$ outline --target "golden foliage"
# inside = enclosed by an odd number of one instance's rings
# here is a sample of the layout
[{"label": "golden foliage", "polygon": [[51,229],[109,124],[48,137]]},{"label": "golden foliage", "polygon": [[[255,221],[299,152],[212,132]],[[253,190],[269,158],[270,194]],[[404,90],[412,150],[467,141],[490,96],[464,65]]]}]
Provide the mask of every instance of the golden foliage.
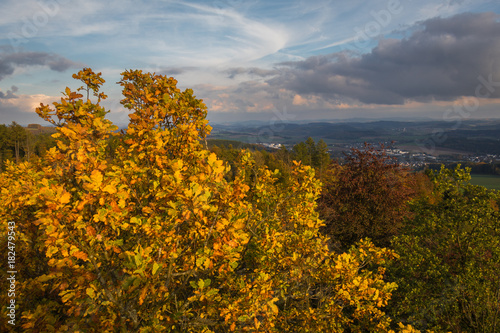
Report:
[{"label": "golden foliage", "polygon": [[389,320],[382,310],[396,285],[384,282],[384,265],[396,255],[389,250],[376,248],[365,240],[346,254],[337,255],[328,250],[326,240],[317,230],[322,226],[315,209],[320,187],[311,168],[296,164],[291,172],[291,182],[285,186],[276,182],[276,174],[262,167],[256,168],[249,152],[240,155],[235,181],[227,182],[224,177],[230,168],[202,146],[202,142],[211,130],[206,119],[206,107],[189,89],[181,93],[173,78],[137,71],[125,71],[119,84],[123,87],[123,105],[130,110],[130,123],[125,132],[117,133],[116,128],[105,116],[107,111],[98,103],[107,96],[98,91],[104,80],[88,68],[74,76],[86,84],[82,89],[98,97],[97,103],[67,88],[60,103],[54,103],[54,109],[42,104],[36,111],[42,118],[58,126],[57,145],[39,164],[11,164],[0,177],[2,222],[16,221],[20,238],[20,254],[26,267],[20,277],[18,304],[24,330],[30,331],[82,331],[89,332],[140,331],[216,332],[237,331],[273,332],[341,332],[348,327],[353,331],[364,329],[373,332],[388,332]]}]

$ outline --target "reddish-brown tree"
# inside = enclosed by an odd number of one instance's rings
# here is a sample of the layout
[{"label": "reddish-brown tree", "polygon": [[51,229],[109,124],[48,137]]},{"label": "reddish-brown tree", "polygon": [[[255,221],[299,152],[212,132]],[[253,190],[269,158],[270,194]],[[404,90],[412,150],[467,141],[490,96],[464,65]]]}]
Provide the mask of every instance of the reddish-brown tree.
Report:
[{"label": "reddish-brown tree", "polygon": [[318,202],[320,217],[326,221],[322,231],[331,237],[332,245],[335,250],[345,250],[362,238],[369,237],[379,246],[388,246],[391,237],[397,234],[404,220],[410,213],[406,203],[416,194],[415,187],[415,177],[409,171],[398,164],[381,149],[377,149],[366,143],[364,149],[352,149],[351,154],[346,155],[347,163],[343,165],[333,162],[329,175],[324,181],[323,191]]}]

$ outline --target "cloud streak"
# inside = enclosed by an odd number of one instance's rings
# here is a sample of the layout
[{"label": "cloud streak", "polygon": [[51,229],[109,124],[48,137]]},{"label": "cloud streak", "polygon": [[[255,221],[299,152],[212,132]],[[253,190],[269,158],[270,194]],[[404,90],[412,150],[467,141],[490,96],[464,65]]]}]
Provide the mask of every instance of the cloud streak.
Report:
[{"label": "cloud streak", "polygon": [[241,67],[237,67],[235,68],[231,68],[225,71],[228,75],[228,77],[232,79],[237,77],[238,76],[243,75],[247,75],[261,77],[266,77],[273,76],[280,73],[278,71],[274,69],[265,69],[254,67],[249,68]]}]

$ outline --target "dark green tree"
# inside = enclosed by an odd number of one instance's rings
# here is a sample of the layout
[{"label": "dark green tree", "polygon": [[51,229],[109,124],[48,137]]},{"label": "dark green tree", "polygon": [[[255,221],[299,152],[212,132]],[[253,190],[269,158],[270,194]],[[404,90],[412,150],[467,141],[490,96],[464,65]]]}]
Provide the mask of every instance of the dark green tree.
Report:
[{"label": "dark green tree", "polygon": [[301,142],[293,146],[293,159],[301,162],[306,165],[311,165],[312,160],[310,152],[305,142]]},{"label": "dark green tree", "polygon": [[5,162],[9,159],[13,158],[12,142],[9,130],[11,129],[5,125],[1,124],[3,125],[0,125],[0,170],[1,172],[4,168]]},{"label": "dark green tree", "polygon": [[453,170],[443,168],[438,172],[428,172],[435,187],[431,194],[413,202],[411,208],[415,215],[405,226],[402,234],[394,239],[393,247],[401,257],[390,270],[391,277],[399,286],[392,305],[393,316],[420,329],[431,329],[441,332],[447,331],[458,332],[498,332],[500,328],[500,216],[498,206],[500,195],[496,192],[488,191],[484,187],[471,185],[469,171],[458,167]]},{"label": "dark green tree", "polygon": [[[18,163],[21,159],[21,150],[23,147],[26,140],[27,134],[26,130],[21,126],[15,122],[11,122],[13,123],[9,126],[9,133],[11,140],[11,142],[14,147],[14,151],[16,163]],[[24,155],[25,153],[24,148],[23,150]]]},{"label": "dark green tree", "polygon": [[297,144],[293,147],[292,154],[292,158],[303,163],[303,164],[312,166],[316,171],[317,175],[322,178],[330,162],[330,156],[328,151],[327,145],[321,138],[316,145],[315,141],[310,136],[305,142],[301,142]]},{"label": "dark green tree", "polygon": [[315,153],[313,161],[313,167],[315,167],[320,178],[321,179],[322,179],[331,161],[331,158],[328,149],[327,145],[321,138],[316,145],[315,148]]}]

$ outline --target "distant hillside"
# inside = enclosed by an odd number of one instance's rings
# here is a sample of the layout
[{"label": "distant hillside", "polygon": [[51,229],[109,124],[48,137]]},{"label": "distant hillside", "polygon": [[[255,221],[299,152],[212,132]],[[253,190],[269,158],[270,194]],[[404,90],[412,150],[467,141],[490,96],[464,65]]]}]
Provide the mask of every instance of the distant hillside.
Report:
[{"label": "distant hillside", "polygon": [[387,121],[330,123],[328,122],[292,123],[275,124],[264,126],[241,124],[235,124],[213,125],[211,139],[234,140],[249,143],[276,143],[292,145],[305,140],[310,137],[316,140],[323,139],[329,146],[354,144],[366,142],[377,143],[394,141],[398,145],[424,149],[446,149],[476,154],[500,154],[500,120],[468,120],[458,124],[454,122],[436,121]]},{"label": "distant hillside", "polygon": [[241,149],[260,150],[265,148],[264,146],[256,144],[245,143],[240,141],[233,140],[211,139],[207,139],[207,144],[209,149],[214,147],[215,146],[222,148],[236,148]]},{"label": "distant hillside", "polygon": [[33,134],[53,133],[57,132],[56,131],[56,127],[50,126],[43,126],[39,124],[29,124],[26,128],[26,130],[30,131]]}]

